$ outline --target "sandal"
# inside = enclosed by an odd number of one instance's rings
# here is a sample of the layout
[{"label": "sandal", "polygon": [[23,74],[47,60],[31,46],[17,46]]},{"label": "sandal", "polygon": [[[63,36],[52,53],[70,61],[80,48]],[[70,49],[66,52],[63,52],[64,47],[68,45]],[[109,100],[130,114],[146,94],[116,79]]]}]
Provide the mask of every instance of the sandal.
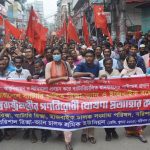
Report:
[{"label": "sandal", "polygon": [[4,134],[4,139],[7,140],[11,140],[12,138],[12,136],[6,131]]},{"label": "sandal", "polygon": [[48,138],[46,135],[42,135],[41,140],[42,143],[46,143]]},{"label": "sandal", "polygon": [[96,143],[96,139],[93,137],[89,137],[88,139],[90,143],[95,144]]},{"label": "sandal", "polygon": [[35,134],[32,134],[31,137],[31,142],[33,143],[37,143],[38,140]]},{"label": "sandal", "polygon": [[81,138],[81,142],[86,143],[88,141],[87,136],[86,134],[82,134]]},{"label": "sandal", "polygon": [[145,140],[145,137],[143,135],[139,135],[138,138],[141,142],[146,143],[148,142],[146,138]]},{"label": "sandal", "polygon": [[25,131],[25,132],[23,136],[23,138],[24,140],[29,139],[30,135],[30,130],[28,129],[26,130]]}]

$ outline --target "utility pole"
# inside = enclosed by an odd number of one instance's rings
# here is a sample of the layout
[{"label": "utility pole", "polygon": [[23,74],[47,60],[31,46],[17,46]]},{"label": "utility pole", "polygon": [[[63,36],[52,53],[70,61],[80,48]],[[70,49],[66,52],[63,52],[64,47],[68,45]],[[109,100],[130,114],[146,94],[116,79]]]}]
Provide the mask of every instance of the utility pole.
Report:
[{"label": "utility pole", "polygon": [[117,32],[116,29],[117,31],[116,26],[116,17],[115,4],[114,0],[111,0],[111,35],[113,40],[115,40],[117,37]]},{"label": "utility pole", "polygon": [[125,14],[126,6],[126,1],[124,0],[120,0],[119,3],[120,16],[119,20],[120,18],[119,22],[120,34],[120,42],[124,43],[126,39],[126,14],[125,16],[126,12]]},{"label": "utility pole", "polygon": [[71,5],[69,1],[68,3],[68,13],[70,17],[71,15]]}]

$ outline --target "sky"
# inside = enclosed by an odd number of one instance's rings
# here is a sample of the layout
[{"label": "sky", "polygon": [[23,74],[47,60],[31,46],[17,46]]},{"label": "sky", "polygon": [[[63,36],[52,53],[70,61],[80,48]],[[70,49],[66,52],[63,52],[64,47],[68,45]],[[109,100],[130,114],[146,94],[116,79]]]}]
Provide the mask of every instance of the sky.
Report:
[{"label": "sky", "polygon": [[[52,15],[56,14],[57,8],[57,0],[39,0],[44,2],[44,16],[48,22],[53,22],[54,21],[54,16]],[[29,0],[26,2],[34,2],[34,0]],[[53,16],[53,17],[49,17],[52,16]]]}]

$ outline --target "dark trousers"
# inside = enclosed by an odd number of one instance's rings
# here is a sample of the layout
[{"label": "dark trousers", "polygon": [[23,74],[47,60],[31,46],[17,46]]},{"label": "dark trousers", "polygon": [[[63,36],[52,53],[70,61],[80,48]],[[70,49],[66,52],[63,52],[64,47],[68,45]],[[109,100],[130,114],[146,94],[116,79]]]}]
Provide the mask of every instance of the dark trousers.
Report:
[{"label": "dark trousers", "polygon": [[105,128],[105,131],[107,135],[109,135],[116,130],[114,129],[116,128]]}]

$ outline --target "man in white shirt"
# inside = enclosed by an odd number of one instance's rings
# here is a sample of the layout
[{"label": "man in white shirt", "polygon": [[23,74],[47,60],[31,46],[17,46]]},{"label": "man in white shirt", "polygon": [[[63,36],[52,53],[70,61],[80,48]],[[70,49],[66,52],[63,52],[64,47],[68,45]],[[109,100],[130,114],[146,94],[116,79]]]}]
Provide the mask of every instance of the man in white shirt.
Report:
[{"label": "man in white shirt", "polygon": [[9,78],[14,79],[18,79],[27,80],[31,75],[29,71],[30,70],[24,69],[22,68],[23,62],[23,58],[20,56],[18,56],[14,58],[14,63],[16,70],[12,72],[8,75],[8,79],[11,79]]},{"label": "man in white shirt", "polygon": [[[107,48],[103,50],[103,54],[105,59],[110,58],[111,56],[111,50],[108,48]],[[116,59],[112,58],[113,62],[113,64],[112,68],[115,69],[119,69],[118,62]],[[104,59],[103,59],[99,61],[99,64],[101,69],[105,69],[104,66],[104,62],[103,64],[104,60]]]},{"label": "man in white shirt", "polygon": [[[3,69],[3,66],[7,64],[6,63],[4,59],[2,61],[0,64],[0,71],[1,69],[0,73],[0,77],[4,77],[2,78],[6,77],[5,78],[18,80],[19,79],[25,80],[30,76],[31,76],[30,72],[27,70],[22,68],[23,60],[23,58],[19,56],[18,56],[14,58],[14,62],[16,70],[10,73],[7,72],[7,71]],[[12,137],[12,133],[15,134],[16,134],[16,130],[15,129],[11,129],[11,128],[9,129],[5,129],[4,132],[4,137],[6,140],[10,140]]]},{"label": "man in white shirt", "polygon": [[[99,76],[100,80],[102,78],[107,78],[105,79],[109,78],[113,78],[118,76],[118,78],[120,74],[118,70],[117,69],[113,69],[113,59],[111,58],[107,58],[105,59],[104,60],[104,64],[103,64],[105,68],[104,70],[100,70],[99,72]],[[118,135],[115,129],[116,128],[105,128],[106,136],[106,141],[110,141],[113,139],[111,138],[118,139]]]}]

